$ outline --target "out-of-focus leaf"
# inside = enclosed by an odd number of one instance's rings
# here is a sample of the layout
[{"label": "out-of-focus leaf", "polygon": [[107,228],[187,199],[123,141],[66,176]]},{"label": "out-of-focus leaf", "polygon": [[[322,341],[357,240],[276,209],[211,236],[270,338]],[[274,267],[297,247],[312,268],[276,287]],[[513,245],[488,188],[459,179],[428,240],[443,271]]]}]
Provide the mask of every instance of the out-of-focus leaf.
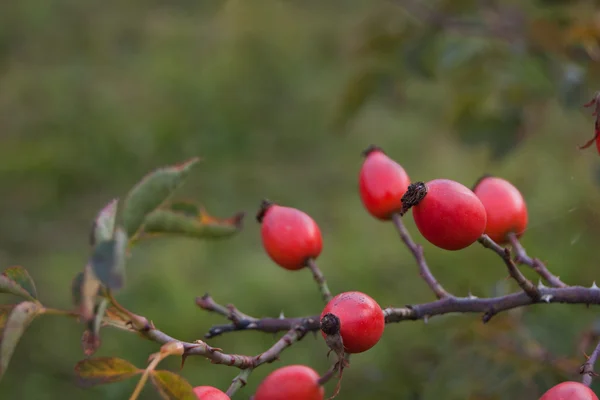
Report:
[{"label": "out-of-focus leaf", "polygon": [[82,336],[81,342],[85,355],[89,357],[95,353],[101,345],[100,330],[109,303],[109,299],[103,298],[99,303],[95,310],[93,319],[89,320],[87,329],[84,332]]},{"label": "out-of-focus leaf", "polygon": [[490,46],[489,41],[478,38],[466,38],[444,37],[440,40],[439,49],[439,58],[438,67],[443,72],[459,68],[463,68],[466,64],[477,62],[477,58],[484,56]]},{"label": "out-of-focus leaf", "polygon": [[79,381],[80,385],[86,387],[117,382],[125,380],[143,372],[143,370],[139,369],[126,360],[114,357],[101,357],[97,358],[83,360],[77,363],[74,369]]},{"label": "out-of-focus leaf", "polygon": [[153,384],[156,388],[163,399],[168,400],[195,400],[196,397],[193,391],[193,387],[182,377],[172,372],[163,370],[159,370],[155,371],[152,371],[150,376]]},{"label": "out-of-focus leaf", "polygon": [[95,275],[91,265],[88,263],[83,272],[79,273],[74,279],[72,283],[72,294],[74,302],[79,308],[79,312],[85,320],[90,321],[94,316],[94,305],[95,307],[97,297],[101,288],[101,283]]},{"label": "out-of-focus leaf", "polygon": [[488,112],[467,111],[455,120],[454,128],[461,141],[468,145],[487,145],[491,151],[491,155],[493,159],[500,159],[504,157],[511,151],[515,149],[522,139],[522,134],[521,129],[523,121],[523,115],[522,110],[515,108],[507,108],[495,114]]},{"label": "out-of-focus leaf", "polygon": [[98,214],[93,224],[90,240],[92,246],[101,241],[111,240],[114,230],[118,204],[118,199],[114,199],[106,205]]},{"label": "out-of-focus leaf", "polygon": [[0,333],[0,380],[7,368],[16,347],[22,335],[30,324],[42,311],[43,307],[37,303],[33,302],[25,301],[13,307],[7,317]]},{"label": "out-of-focus leaf", "polygon": [[574,63],[570,63],[564,66],[559,83],[558,99],[563,107],[570,109],[579,108],[584,101],[583,100],[586,94],[587,85],[586,84],[586,70],[582,67]]},{"label": "out-of-focus leaf", "polygon": [[221,219],[208,215],[205,210],[199,208],[197,216],[191,213],[191,209],[187,209],[185,213],[173,211],[169,209],[158,209],[148,215],[143,228],[143,233],[152,235],[161,234],[172,234],[199,238],[214,239],[227,237],[237,233],[241,230],[245,213],[241,212],[229,218]]},{"label": "out-of-focus leaf", "polygon": [[0,276],[0,293],[10,293],[24,298],[30,300],[35,301],[37,297],[37,293],[34,281],[29,274],[26,269],[20,266],[13,266],[4,270]]},{"label": "out-of-focus leaf", "polygon": [[12,304],[13,305],[0,305],[0,332],[2,332],[10,314],[13,309],[16,305]]},{"label": "out-of-focus leaf", "polygon": [[134,236],[143,223],[146,216],[157,208],[167,200],[174,191],[181,185],[193,166],[199,161],[199,158],[193,158],[181,164],[157,169],[149,174],[133,187],[126,197],[123,210],[123,222],[127,235],[130,237]]},{"label": "out-of-focus leaf", "polygon": [[83,333],[81,339],[81,343],[85,356],[88,357],[92,355],[97,351],[101,344],[101,340],[100,336],[91,329],[86,329]]},{"label": "out-of-focus leaf", "polygon": [[428,30],[406,41],[402,53],[402,61],[406,69],[422,79],[430,80],[435,77],[436,68],[439,61],[438,50],[438,40],[440,33],[438,30]]},{"label": "out-of-focus leaf", "polygon": [[332,125],[335,131],[339,134],[343,129],[358,113],[368,100],[376,91],[380,82],[384,75],[383,69],[369,64],[349,79],[344,88],[335,112]]},{"label": "out-of-focus leaf", "polygon": [[127,237],[125,233],[122,229],[118,228],[115,232],[115,238],[103,241],[97,244],[91,257],[90,261],[94,274],[103,285],[110,289],[116,290],[123,287],[125,279],[125,269],[127,242]]}]

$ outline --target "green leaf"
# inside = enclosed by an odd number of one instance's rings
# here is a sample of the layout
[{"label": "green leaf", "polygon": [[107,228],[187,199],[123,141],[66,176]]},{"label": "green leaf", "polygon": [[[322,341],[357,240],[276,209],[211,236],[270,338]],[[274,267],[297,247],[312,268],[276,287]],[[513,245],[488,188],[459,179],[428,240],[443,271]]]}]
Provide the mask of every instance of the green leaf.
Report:
[{"label": "green leaf", "polygon": [[80,385],[86,387],[117,382],[125,380],[143,372],[143,371],[126,360],[114,357],[98,357],[100,358],[86,359],[77,363],[74,369]]},{"label": "green leaf", "polygon": [[37,315],[42,312],[43,307],[37,303],[27,301],[18,304],[11,309],[2,328],[0,339],[0,380],[7,368],[16,347],[23,333]]},{"label": "green leaf", "polygon": [[98,214],[93,224],[90,240],[90,244],[93,246],[100,241],[110,240],[113,236],[118,205],[118,199],[114,199],[106,205]]},{"label": "green leaf", "polygon": [[206,239],[214,239],[227,237],[237,233],[242,229],[243,221],[245,213],[241,212],[229,218],[222,219],[216,218],[211,216],[201,209],[197,210],[197,215],[192,214],[191,209],[187,209],[187,213],[174,211],[167,209],[158,209],[147,216],[143,229],[143,233],[151,235],[168,234],[185,236]]},{"label": "green leaf", "polygon": [[123,212],[123,221],[127,235],[132,238],[142,225],[146,216],[157,208],[167,200],[174,191],[181,185],[191,169],[199,160],[199,158],[193,158],[179,165],[161,168],[149,174],[138,183],[132,189],[126,197]]},{"label": "green leaf", "polygon": [[345,86],[339,102],[336,107],[335,114],[333,120],[333,127],[338,133],[355,117],[370,98],[377,90],[381,81],[386,75],[382,68],[377,66],[368,65],[352,76]]},{"label": "green leaf", "polygon": [[91,257],[90,262],[94,274],[100,282],[110,289],[116,290],[123,287],[125,280],[125,271],[126,251],[128,242],[126,234],[122,229],[118,228],[115,232],[115,238],[103,241],[97,244]]},{"label": "green leaf", "polygon": [[196,397],[193,391],[193,387],[182,377],[172,372],[164,370],[159,370],[155,371],[152,371],[150,377],[153,384],[156,388],[163,399],[168,400],[196,400]]},{"label": "green leaf", "polygon": [[34,301],[36,300],[37,296],[36,288],[33,280],[27,271],[27,270],[20,266],[13,266],[4,270],[0,276],[0,293],[10,293]]}]

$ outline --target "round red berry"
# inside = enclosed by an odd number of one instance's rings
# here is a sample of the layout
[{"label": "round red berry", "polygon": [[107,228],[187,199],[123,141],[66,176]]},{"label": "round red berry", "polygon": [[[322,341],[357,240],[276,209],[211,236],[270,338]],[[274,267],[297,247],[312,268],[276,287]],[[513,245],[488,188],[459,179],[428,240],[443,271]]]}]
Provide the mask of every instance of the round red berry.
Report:
[{"label": "round red berry", "polygon": [[303,365],[290,365],[278,369],[272,372],[260,383],[254,396],[254,400],[322,400],[324,397],[324,388],[318,383],[319,377],[318,373],[311,368]]},{"label": "round red berry", "polygon": [[403,199],[408,205],[412,206],[414,221],[419,231],[429,242],[445,250],[458,250],[468,247],[478,239],[484,232],[487,220],[485,208],[477,196],[467,187],[457,182],[446,179],[436,179],[426,183],[419,182],[411,185]]},{"label": "round red berry", "polygon": [[[338,294],[330,300],[323,310],[320,317],[322,319],[327,314],[334,314],[339,320],[339,333],[342,339],[344,350],[348,353],[360,353],[370,349],[377,344],[383,333],[385,326],[385,319],[383,311],[377,302],[369,296],[363,293],[356,291],[351,291]],[[328,337],[323,331],[322,333],[324,338]]]},{"label": "round red berry", "polygon": [[370,214],[374,217],[381,220],[390,220],[393,213],[399,212],[403,209],[401,199],[407,188],[410,183],[409,177],[403,167],[389,157],[379,148],[375,146],[371,146],[363,152],[365,158],[360,171],[359,178],[359,191],[361,200],[363,205]]},{"label": "round red berry", "polygon": [[196,386],[193,390],[198,400],[230,400],[229,396],[220,390],[214,387],[210,386]]},{"label": "round red berry", "polygon": [[307,214],[295,208],[280,206],[264,199],[256,218],[261,225],[261,236],[264,249],[272,260],[281,267],[290,270],[297,270],[304,267],[309,258],[317,259],[322,250],[322,237],[320,229],[314,220]]},{"label": "round red berry", "polygon": [[508,181],[501,178],[488,176],[481,179],[477,182],[474,188],[474,192],[481,201],[486,210],[487,218],[487,222],[485,233],[493,240],[498,243],[503,244],[508,241],[507,236],[508,233],[514,233],[519,237],[523,234],[527,226],[528,220],[528,214],[526,204],[522,195],[518,189]]},{"label": "round red berry", "polygon": [[598,398],[590,388],[579,382],[567,381],[568,382],[563,382],[553,387],[543,394],[540,400],[598,400]]}]

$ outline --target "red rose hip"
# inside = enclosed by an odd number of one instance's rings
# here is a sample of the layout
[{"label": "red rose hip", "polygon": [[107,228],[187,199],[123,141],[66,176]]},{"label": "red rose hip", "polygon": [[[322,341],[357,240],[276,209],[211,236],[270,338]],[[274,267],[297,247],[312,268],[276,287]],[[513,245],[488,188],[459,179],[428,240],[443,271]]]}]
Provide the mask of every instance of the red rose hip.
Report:
[{"label": "red rose hip", "polygon": [[309,258],[317,259],[322,250],[322,237],[320,229],[316,223],[309,215],[295,208],[280,206],[264,199],[256,218],[261,225],[261,235],[263,247],[271,259],[280,266],[289,270],[298,270],[304,267]]},{"label": "red rose hip", "polygon": [[379,148],[375,146],[371,146],[363,152],[365,158],[360,171],[359,178],[359,192],[362,204],[369,213],[374,217],[383,221],[390,220],[393,213],[402,211],[402,204],[401,199],[407,188],[410,183],[409,177],[403,167],[389,157]]},{"label": "red rose hip", "polygon": [[590,388],[579,382],[567,381],[559,384],[553,387],[543,394],[539,400],[598,400],[598,398]]},{"label": "red rose hip", "polygon": [[214,387],[210,386],[196,386],[193,390],[198,400],[230,400],[229,396],[220,390]]},{"label": "red rose hip", "polygon": [[457,182],[446,179],[436,179],[426,183],[420,182],[412,184],[403,198],[406,209],[413,207],[413,218],[418,229],[424,238],[436,246],[446,250],[458,250],[468,247],[478,239],[485,231],[487,219],[485,207],[476,195],[467,187]]},{"label": "red rose hip", "polygon": [[323,400],[324,396],[324,388],[318,383],[319,375],[312,368],[302,365],[290,365],[278,369],[272,372],[260,383],[254,396],[254,400]]},{"label": "red rose hip", "polygon": [[487,176],[480,179],[476,184],[474,188],[474,192],[486,209],[487,221],[485,232],[491,239],[500,244],[508,242],[507,234],[511,233],[515,233],[518,238],[523,234],[527,226],[528,220],[528,214],[526,204],[521,193],[516,187],[506,180],[496,177]]},{"label": "red rose hip", "polygon": [[[330,300],[323,310],[320,317],[321,319],[328,314],[334,314],[339,320],[339,333],[342,339],[344,350],[348,353],[360,353],[368,350],[378,343],[383,333],[385,326],[385,319],[383,311],[377,302],[369,296],[363,293],[356,291],[351,291],[338,294]],[[327,338],[327,335],[322,331],[323,338]]]}]

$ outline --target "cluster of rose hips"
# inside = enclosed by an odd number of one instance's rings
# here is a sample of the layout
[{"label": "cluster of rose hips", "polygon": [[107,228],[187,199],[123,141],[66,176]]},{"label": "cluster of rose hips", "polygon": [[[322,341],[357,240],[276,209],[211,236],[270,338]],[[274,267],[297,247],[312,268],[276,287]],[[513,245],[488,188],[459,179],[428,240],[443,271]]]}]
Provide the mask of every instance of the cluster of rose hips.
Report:
[{"label": "cluster of rose hips", "polygon": [[[359,177],[359,193],[363,206],[375,218],[382,221],[391,221],[395,215],[403,216],[411,209],[416,226],[424,238],[437,247],[452,251],[467,248],[485,234],[498,243],[507,243],[509,232],[521,237],[527,227],[528,219],[526,204],[519,190],[505,179],[484,175],[471,189],[453,180],[443,179],[412,183],[403,167],[389,157],[379,147],[371,146],[363,152],[364,158]],[[322,236],[319,226],[310,216],[300,210],[275,204],[264,200],[256,217],[261,226],[261,236],[264,249],[271,259],[282,268],[293,271],[302,269],[318,258],[322,250]],[[327,303],[321,314],[321,330],[326,341],[332,332],[338,336],[343,347],[342,353],[354,354],[367,351],[378,343],[385,329],[385,318],[383,310],[373,298],[361,292],[351,291],[338,294]],[[262,381],[254,396],[254,400],[324,400],[324,390],[319,381],[319,374],[310,367],[302,365],[290,365],[275,370]],[[546,392],[540,400],[577,399],[599,400],[588,387],[578,382],[563,382]],[[196,396],[202,400],[224,400],[230,398],[218,389],[207,386],[195,387]],[[334,330],[324,324],[334,318]]]}]

